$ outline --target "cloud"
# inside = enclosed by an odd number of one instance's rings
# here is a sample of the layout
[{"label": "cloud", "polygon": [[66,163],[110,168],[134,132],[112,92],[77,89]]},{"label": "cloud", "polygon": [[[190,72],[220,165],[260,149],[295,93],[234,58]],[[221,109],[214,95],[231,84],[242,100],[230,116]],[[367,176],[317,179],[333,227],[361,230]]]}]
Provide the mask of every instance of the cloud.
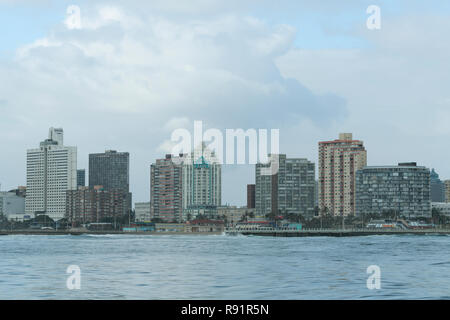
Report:
[{"label": "cloud", "polygon": [[277,59],[277,64],[284,76],[294,78],[315,92],[332,92],[347,99],[348,116],[336,128],[353,131],[355,137],[363,139],[366,143],[369,164],[379,165],[395,163],[408,160],[439,168],[443,176],[450,176],[448,165],[448,153],[442,149],[450,137],[450,131],[446,129],[450,115],[448,111],[449,94],[448,90],[450,63],[447,58],[450,53],[450,45],[442,36],[450,32],[449,16],[436,14],[405,14],[400,17],[383,17],[381,31],[370,31],[364,28],[354,29],[353,33],[369,41],[371,47],[359,49],[326,49],[320,50],[294,49]]},{"label": "cloud", "polygon": [[[9,130],[20,130],[21,134],[10,141],[12,149],[23,159],[23,165],[12,171],[15,175],[25,177],[23,150],[36,146],[43,139],[49,126],[62,126],[65,130],[65,142],[78,146],[80,168],[87,167],[87,153],[111,149],[130,152],[132,161],[131,178],[135,200],[148,200],[148,165],[170,147],[165,141],[170,138],[170,129],[192,125],[188,121],[203,120],[205,127],[230,128],[286,128],[295,126],[307,119],[318,125],[327,125],[346,116],[346,100],[327,91],[317,95],[295,79],[283,77],[275,63],[276,59],[291,50],[296,30],[287,24],[271,25],[254,17],[239,13],[217,13],[224,4],[204,4],[205,11],[179,18],[174,15],[134,10],[132,5],[126,8],[110,2],[106,5],[81,6],[81,29],[68,29],[63,21],[49,32],[47,36],[19,48],[13,62],[0,65],[0,80],[6,84],[0,87],[0,97],[8,101],[10,124],[0,128],[0,135]],[[214,16],[202,13],[214,10]],[[160,2],[164,10],[171,8]],[[223,186],[226,200],[227,186]],[[191,10],[187,7],[179,10]]]}]

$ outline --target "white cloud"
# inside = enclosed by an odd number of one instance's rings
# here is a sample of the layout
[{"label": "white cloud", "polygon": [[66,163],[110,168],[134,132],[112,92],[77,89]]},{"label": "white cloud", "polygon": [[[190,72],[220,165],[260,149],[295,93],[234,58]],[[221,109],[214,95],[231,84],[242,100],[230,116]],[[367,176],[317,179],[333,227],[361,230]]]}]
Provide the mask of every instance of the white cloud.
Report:
[{"label": "white cloud", "polygon": [[[20,129],[22,133],[11,140],[8,149],[24,161],[19,168],[15,161],[7,162],[9,182],[15,176],[25,179],[24,152],[26,148],[34,147],[43,139],[49,126],[59,125],[64,127],[66,143],[79,146],[79,168],[87,167],[87,153],[111,149],[131,152],[131,186],[136,200],[141,201],[148,199],[148,165],[171,149],[169,129],[191,125],[188,121],[203,120],[205,127],[230,128],[288,128],[307,118],[314,123],[328,123],[333,119],[345,116],[345,100],[329,94],[316,95],[297,81],[282,77],[275,63],[275,58],[289,51],[295,36],[295,29],[286,25],[269,25],[253,17],[229,12],[212,16],[199,14],[192,17],[179,19],[169,15],[142,12],[109,4],[108,6],[81,6],[82,29],[67,29],[63,22],[51,30],[47,36],[19,49],[14,61],[0,66],[0,79],[5,85],[0,86],[0,99],[6,102],[7,116],[0,120],[0,134]],[[224,198],[230,200],[226,193],[235,186],[224,186]],[[206,11],[214,9],[209,5],[205,4]]]}]

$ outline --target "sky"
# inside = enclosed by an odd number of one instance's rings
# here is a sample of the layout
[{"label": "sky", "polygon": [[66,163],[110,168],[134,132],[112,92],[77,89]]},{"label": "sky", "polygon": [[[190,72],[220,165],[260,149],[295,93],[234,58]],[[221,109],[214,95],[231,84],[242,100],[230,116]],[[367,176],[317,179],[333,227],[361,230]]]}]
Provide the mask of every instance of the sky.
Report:
[{"label": "sky", "polygon": [[[0,0],[0,190],[7,190],[26,184],[26,150],[37,147],[47,136],[49,127],[64,127],[65,145],[78,146],[78,168],[88,168],[88,154],[111,149],[130,152],[130,184],[134,202],[150,201],[150,164],[169,151],[171,133],[179,127],[192,131],[194,120],[201,120],[205,129],[280,129],[280,151],[290,157],[302,157],[317,163],[317,141],[337,139],[339,132],[352,132],[355,139],[363,140],[368,154],[368,165],[387,165],[410,161],[435,169],[443,179],[450,179],[450,152],[446,149],[450,138],[450,41],[450,3],[445,1],[389,0],[305,1],[231,0],[75,1],[31,0]],[[254,182],[254,165],[224,165],[222,203],[243,206],[246,202],[246,184]],[[381,11],[381,29],[367,29],[366,22],[370,15],[366,11],[370,5],[378,5]],[[67,9],[72,5],[80,7],[80,27],[73,29]]]}]

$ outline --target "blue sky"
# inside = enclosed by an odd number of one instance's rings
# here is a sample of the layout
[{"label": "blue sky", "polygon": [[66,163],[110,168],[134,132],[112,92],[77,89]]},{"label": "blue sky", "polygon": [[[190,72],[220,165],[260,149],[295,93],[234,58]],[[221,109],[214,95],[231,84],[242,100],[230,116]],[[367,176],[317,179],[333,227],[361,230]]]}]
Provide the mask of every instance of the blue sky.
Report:
[{"label": "blue sky", "polygon": [[[194,120],[202,120],[206,127],[227,128],[280,128],[281,151],[293,157],[305,157],[317,163],[317,141],[335,139],[339,132],[353,132],[355,138],[364,140],[368,151],[368,164],[379,165],[408,161],[435,168],[442,178],[450,178],[450,153],[441,148],[450,140],[450,97],[448,86],[450,75],[448,35],[450,31],[450,2],[440,1],[372,0],[324,1],[204,0],[102,1],[0,0],[0,135],[7,141],[6,152],[11,156],[3,160],[0,181],[3,189],[25,184],[25,152],[43,140],[50,126],[64,126],[66,143],[78,146],[78,168],[87,168],[87,153],[113,149],[131,152],[131,188],[136,202],[149,199],[149,164],[163,154],[174,123],[190,129]],[[223,202],[245,205],[245,184],[253,182],[253,166],[227,166],[224,170]],[[84,28],[70,31],[64,24],[67,6],[79,5]],[[382,28],[376,31],[366,30],[366,10],[369,5],[380,5]]]}]

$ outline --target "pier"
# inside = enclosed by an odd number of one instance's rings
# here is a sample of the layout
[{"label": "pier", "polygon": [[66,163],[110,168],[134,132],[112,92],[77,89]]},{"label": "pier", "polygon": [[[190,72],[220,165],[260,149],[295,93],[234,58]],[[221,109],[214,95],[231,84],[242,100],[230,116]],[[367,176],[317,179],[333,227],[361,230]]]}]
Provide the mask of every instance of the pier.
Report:
[{"label": "pier", "polygon": [[383,235],[450,235],[450,229],[440,229],[436,228],[432,229],[390,229],[386,230],[376,229],[305,229],[301,230],[269,228],[259,229],[242,229],[228,228],[224,231],[229,235],[236,235],[240,234],[245,235],[279,237],[310,237],[317,236],[340,237],[360,236]]}]

